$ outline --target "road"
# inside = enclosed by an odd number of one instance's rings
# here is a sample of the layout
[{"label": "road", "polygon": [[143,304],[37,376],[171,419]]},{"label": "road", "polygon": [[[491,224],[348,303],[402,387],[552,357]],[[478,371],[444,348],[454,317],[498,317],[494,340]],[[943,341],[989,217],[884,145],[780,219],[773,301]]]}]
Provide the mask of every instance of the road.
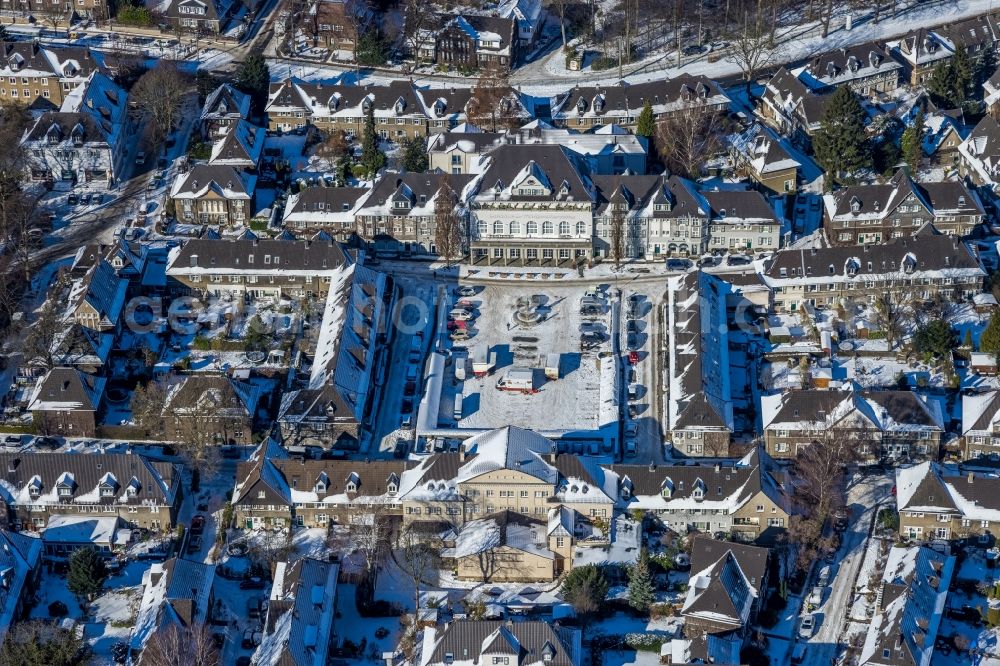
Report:
[{"label": "road", "polygon": [[[873,518],[881,503],[891,499],[892,480],[887,476],[872,476],[863,478],[848,489],[847,501],[851,511],[850,521],[838,554],[838,561],[830,567],[835,573],[828,593],[817,611],[818,629],[809,641],[804,662],[805,666],[829,666],[836,657],[850,607],[854,601],[858,574],[862,565],[870,534]],[[803,594],[808,594],[808,587]]]}]

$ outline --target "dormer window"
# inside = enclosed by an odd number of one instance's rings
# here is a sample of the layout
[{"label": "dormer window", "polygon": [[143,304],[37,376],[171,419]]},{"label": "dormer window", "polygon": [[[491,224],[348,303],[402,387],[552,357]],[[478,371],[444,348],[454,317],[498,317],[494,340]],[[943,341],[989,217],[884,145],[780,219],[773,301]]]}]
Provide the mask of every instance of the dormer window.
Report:
[{"label": "dormer window", "polygon": [[33,485],[29,487],[29,493],[31,497],[37,499],[41,492],[41,488],[37,485]]},{"label": "dormer window", "polygon": [[852,197],[850,204],[851,212],[855,214],[859,213],[861,208],[861,204],[860,200],[856,197]]},{"label": "dormer window", "polygon": [[72,489],[67,486],[61,485],[58,489],[58,495],[61,497],[70,497],[72,494]]},{"label": "dormer window", "polygon": [[605,104],[603,97],[595,97],[594,104],[594,111],[598,113],[603,112]]},{"label": "dormer window", "polygon": [[578,100],[576,107],[578,113],[584,113],[586,110],[586,103],[585,99],[581,97]]},{"label": "dormer window", "polygon": [[350,493],[357,492],[357,487],[355,483],[353,481],[349,481],[346,485],[346,492]]},{"label": "dormer window", "polygon": [[665,498],[669,499],[672,495],[674,485],[671,479],[668,476],[664,481],[661,487],[661,495]]},{"label": "dormer window", "polygon": [[114,488],[110,486],[105,485],[100,487],[100,493],[101,497],[114,497]]},{"label": "dormer window", "polygon": [[315,486],[315,491],[319,494],[324,494],[327,492],[327,488],[326,484],[322,481],[318,481]]}]

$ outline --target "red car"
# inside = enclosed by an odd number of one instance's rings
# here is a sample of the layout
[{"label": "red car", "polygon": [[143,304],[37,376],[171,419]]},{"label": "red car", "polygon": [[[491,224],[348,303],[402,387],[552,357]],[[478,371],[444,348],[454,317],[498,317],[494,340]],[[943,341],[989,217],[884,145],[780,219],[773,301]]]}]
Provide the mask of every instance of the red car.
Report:
[{"label": "red car", "polygon": [[449,331],[458,330],[467,330],[467,322],[463,320],[452,320],[447,323],[447,328]]},{"label": "red car", "polygon": [[630,351],[628,358],[630,364],[634,365],[638,364],[639,360],[639,355],[637,351]]}]

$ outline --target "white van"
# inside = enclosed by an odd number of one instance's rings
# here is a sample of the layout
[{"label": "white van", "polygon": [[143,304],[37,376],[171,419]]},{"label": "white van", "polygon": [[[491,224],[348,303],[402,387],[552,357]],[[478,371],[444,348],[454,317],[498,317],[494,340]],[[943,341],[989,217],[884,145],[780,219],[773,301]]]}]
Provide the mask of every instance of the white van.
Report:
[{"label": "white van", "polygon": [[831,573],[829,564],[821,568],[818,576],[817,585],[821,587],[825,587],[829,585],[830,573]]}]

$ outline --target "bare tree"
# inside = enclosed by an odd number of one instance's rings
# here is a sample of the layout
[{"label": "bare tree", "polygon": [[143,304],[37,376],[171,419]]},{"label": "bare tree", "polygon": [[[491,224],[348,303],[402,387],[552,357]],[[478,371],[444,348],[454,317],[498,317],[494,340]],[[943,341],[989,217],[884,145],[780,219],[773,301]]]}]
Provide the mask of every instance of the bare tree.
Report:
[{"label": "bare tree", "polygon": [[402,569],[410,578],[414,585],[414,604],[415,612],[419,611],[420,590],[425,578],[437,570],[440,564],[440,558],[441,546],[440,539],[434,531],[416,523],[412,523],[403,528],[397,539],[397,546],[398,560]]},{"label": "bare tree", "polygon": [[776,55],[776,51],[772,42],[772,36],[762,17],[756,12],[746,11],[742,22],[729,33],[730,47],[729,58],[740,68],[748,93],[751,85],[761,71],[773,63]]},{"label": "bare tree", "polygon": [[559,17],[559,21],[563,48],[567,48],[566,17],[567,10],[571,4],[571,0],[546,0],[546,5],[549,10]]},{"label": "bare tree", "polygon": [[287,559],[293,551],[294,547],[289,540],[287,531],[266,529],[256,531],[247,541],[247,556],[254,565],[265,570],[269,570],[273,563]]},{"label": "bare tree", "polygon": [[448,267],[452,266],[454,260],[460,257],[462,253],[463,238],[461,218],[456,209],[458,204],[458,198],[451,186],[447,175],[442,174],[435,200],[435,228],[434,239],[438,255],[444,259]]},{"label": "bare tree", "polygon": [[725,130],[725,119],[722,114],[706,107],[695,100],[684,103],[683,107],[658,122],[655,138],[656,148],[662,161],[672,172],[685,177],[696,178],[700,175],[701,165],[708,159],[722,150]]},{"label": "bare tree", "polygon": [[156,66],[142,75],[136,83],[129,96],[149,117],[153,125],[154,139],[158,144],[176,127],[185,96],[192,88],[192,83],[189,77],[182,73],[172,61],[160,60]]},{"label": "bare tree", "polygon": [[166,389],[160,382],[151,381],[143,385],[137,386],[133,394],[130,404],[132,415],[132,420],[135,425],[143,430],[147,438],[159,438],[164,432],[163,407],[166,401]]},{"label": "bare tree", "polygon": [[489,132],[500,132],[506,129],[514,129],[519,126],[521,119],[519,102],[509,80],[509,68],[491,62],[483,72],[472,91],[467,107],[467,116],[472,123]]},{"label": "bare tree", "polygon": [[615,268],[620,269],[624,257],[625,249],[625,219],[628,206],[620,192],[618,192],[618,197],[615,197],[609,204],[611,243],[611,253]]},{"label": "bare tree", "polygon": [[351,545],[362,558],[364,563],[369,589],[374,590],[377,584],[377,579],[386,550],[390,545],[390,534],[391,508],[387,502],[377,498],[362,509],[358,509],[351,526]]},{"label": "bare tree", "polygon": [[222,660],[209,627],[200,623],[194,623],[183,627],[176,624],[169,624],[160,628],[149,637],[142,651],[141,662],[145,666],[221,666]]},{"label": "bare tree", "polygon": [[889,351],[893,350],[911,318],[909,297],[897,292],[886,290],[878,291],[874,298],[874,302],[871,308],[875,324],[885,336]]},{"label": "bare tree", "polygon": [[419,48],[423,40],[427,38],[429,33],[436,31],[440,26],[440,20],[434,4],[423,0],[403,0],[402,7],[404,18],[404,24],[402,33],[403,43],[409,51],[413,60],[409,70],[412,73],[419,63]]}]

